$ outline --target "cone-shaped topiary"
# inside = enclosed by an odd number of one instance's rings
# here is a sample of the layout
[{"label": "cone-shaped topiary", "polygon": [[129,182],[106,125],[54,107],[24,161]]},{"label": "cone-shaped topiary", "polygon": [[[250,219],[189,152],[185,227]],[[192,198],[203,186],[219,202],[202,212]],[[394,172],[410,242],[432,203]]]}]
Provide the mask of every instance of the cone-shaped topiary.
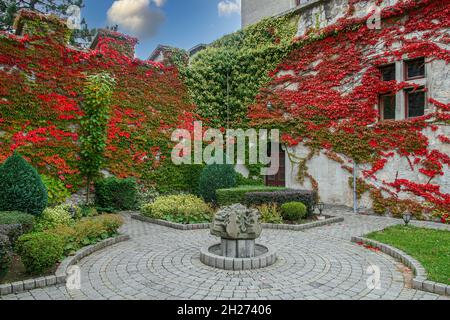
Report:
[{"label": "cone-shaped topiary", "polygon": [[47,205],[48,201],[47,190],[36,170],[18,153],[14,153],[11,157],[10,156],[0,168],[0,211],[19,211],[28,213],[34,215],[40,215]]},{"label": "cone-shaped topiary", "polygon": [[231,188],[236,186],[236,172],[233,165],[228,165],[224,164],[218,165],[219,164],[214,164],[205,167],[202,172],[200,177],[199,184],[199,193],[203,198],[206,201],[210,203],[217,203],[216,190],[221,189]]}]

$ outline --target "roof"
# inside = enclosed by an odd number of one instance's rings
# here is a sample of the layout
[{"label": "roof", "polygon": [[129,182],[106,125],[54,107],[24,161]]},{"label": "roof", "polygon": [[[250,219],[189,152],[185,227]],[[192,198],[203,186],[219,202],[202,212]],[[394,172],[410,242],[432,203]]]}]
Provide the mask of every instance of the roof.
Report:
[{"label": "roof", "polygon": [[156,49],[152,52],[148,59],[148,60],[153,61],[159,56],[161,52],[170,51],[177,48],[171,46],[165,45],[158,45]]}]

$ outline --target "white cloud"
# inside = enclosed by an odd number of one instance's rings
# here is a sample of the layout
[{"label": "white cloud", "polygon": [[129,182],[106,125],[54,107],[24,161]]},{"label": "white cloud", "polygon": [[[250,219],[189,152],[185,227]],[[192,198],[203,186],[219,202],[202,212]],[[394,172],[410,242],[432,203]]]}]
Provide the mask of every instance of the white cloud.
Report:
[{"label": "white cloud", "polygon": [[235,13],[240,14],[241,10],[241,0],[224,0],[219,2],[218,7],[219,16],[228,16]]},{"label": "white cloud", "polygon": [[166,1],[167,0],[152,0],[153,4],[154,2],[156,6],[160,7],[164,5]]},{"label": "white cloud", "polygon": [[164,22],[165,16],[160,10],[151,8],[149,3],[154,2],[157,7],[162,6],[165,2],[165,0],[115,0],[107,13],[108,19],[110,23],[119,25],[119,27],[124,29],[124,31],[133,35],[143,38],[148,38],[154,36],[157,32],[161,24]]}]

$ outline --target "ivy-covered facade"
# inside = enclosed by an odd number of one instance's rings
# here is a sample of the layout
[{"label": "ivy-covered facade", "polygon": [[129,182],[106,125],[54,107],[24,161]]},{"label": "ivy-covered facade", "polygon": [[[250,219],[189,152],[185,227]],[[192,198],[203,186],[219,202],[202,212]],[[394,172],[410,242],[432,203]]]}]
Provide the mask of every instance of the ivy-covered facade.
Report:
[{"label": "ivy-covered facade", "polygon": [[135,177],[148,185],[168,189],[183,190],[188,188],[185,170],[171,166],[171,133],[174,128],[189,126],[193,120],[193,106],[189,101],[186,88],[180,80],[177,68],[134,58],[134,48],[138,40],[110,30],[101,30],[89,50],[82,50],[66,44],[71,35],[65,23],[54,16],[46,16],[28,11],[21,11],[16,21],[17,35],[6,33],[0,34],[0,164],[17,150],[38,169],[40,173],[57,178],[70,190],[75,192],[84,185],[80,165],[82,141],[82,121],[86,111],[84,91],[87,77],[105,72],[115,80],[114,91],[109,104],[105,142],[105,162],[102,167],[103,171],[121,177]]}]

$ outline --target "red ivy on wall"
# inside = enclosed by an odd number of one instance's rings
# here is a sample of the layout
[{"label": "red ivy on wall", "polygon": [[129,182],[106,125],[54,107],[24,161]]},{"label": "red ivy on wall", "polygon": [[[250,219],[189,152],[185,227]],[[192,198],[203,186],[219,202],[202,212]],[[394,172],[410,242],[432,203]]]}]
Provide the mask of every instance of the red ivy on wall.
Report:
[{"label": "red ivy on wall", "polygon": [[39,35],[18,37],[7,34],[0,34],[0,163],[4,161],[14,150],[18,150],[38,168],[40,172],[50,174],[64,181],[67,186],[75,190],[82,182],[77,168],[79,143],[78,142],[79,119],[83,115],[81,94],[86,75],[106,71],[116,78],[117,85],[114,93],[110,122],[108,127],[107,168],[111,173],[121,177],[132,176],[145,179],[147,175],[165,160],[170,153],[171,144],[170,139],[171,129],[184,125],[183,117],[194,109],[188,102],[186,89],[179,79],[177,69],[157,63],[135,59],[132,54],[136,39],[117,34],[110,36],[99,36],[95,50],[80,50],[69,47],[60,41],[61,37]]},{"label": "red ivy on wall", "polygon": [[[450,125],[449,105],[432,98],[428,102],[435,109],[424,116],[402,121],[379,121],[379,113],[376,108],[380,94],[395,93],[407,87],[416,87],[412,82],[382,81],[378,66],[408,58],[426,57],[428,61],[441,60],[450,63],[450,54],[440,43],[449,44],[449,37],[444,33],[450,26],[450,3],[444,0],[400,1],[394,6],[385,8],[382,12],[382,30],[369,29],[366,24],[366,18],[352,18],[353,6],[360,0],[352,1],[348,14],[336,23],[319,31],[313,30],[295,41],[291,55],[271,73],[273,81],[260,92],[254,105],[250,107],[249,116],[255,126],[275,126],[282,129],[284,142],[291,147],[301,143],[317,150],[326,149],[328,154],[340,153],[360,163],[371,164],[372,168],[363,172],[366,180],[377,180],[376,173],[382,170],[395,154],[408,158],[412,170],[416,169],[430,180],[425,185],[397,178],[394,182],[383,182],[383,190],[398,196],[400,192],[407,192],[433,204],[439,209],[450,210],[450,195],[441,192],[440,186],[432,183],[434,178],[449,174],[449,156],[431,148],[424,130],[429,129],[436,131],[440,125]],[[449,138],[442,135],[438,137],[442,143],[448,143]],[[266,108],[269,100],[276,110],[270,111]]]}]

